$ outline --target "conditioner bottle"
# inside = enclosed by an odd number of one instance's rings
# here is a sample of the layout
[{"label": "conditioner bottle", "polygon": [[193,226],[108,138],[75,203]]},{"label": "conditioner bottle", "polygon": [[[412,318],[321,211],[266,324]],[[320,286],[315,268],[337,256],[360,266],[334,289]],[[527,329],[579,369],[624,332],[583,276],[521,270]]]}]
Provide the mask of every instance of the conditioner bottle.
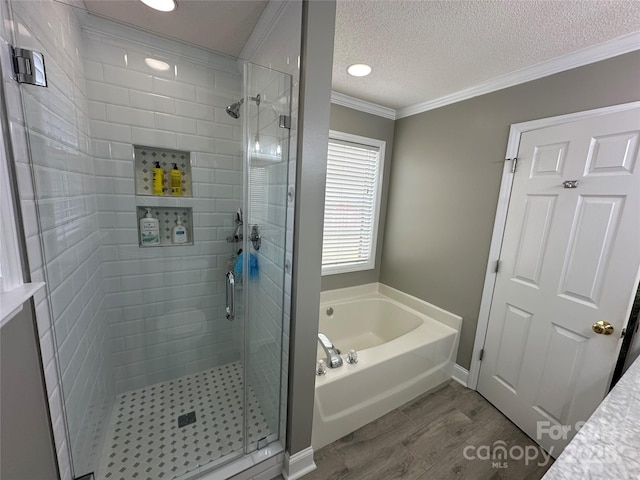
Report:
[{"label": "conditioner bottle", "polygon": [[182,173],[178,168],[176,163],[173,163],[173,168],[170,173],[171,194],[174,196],[182,196]]}]

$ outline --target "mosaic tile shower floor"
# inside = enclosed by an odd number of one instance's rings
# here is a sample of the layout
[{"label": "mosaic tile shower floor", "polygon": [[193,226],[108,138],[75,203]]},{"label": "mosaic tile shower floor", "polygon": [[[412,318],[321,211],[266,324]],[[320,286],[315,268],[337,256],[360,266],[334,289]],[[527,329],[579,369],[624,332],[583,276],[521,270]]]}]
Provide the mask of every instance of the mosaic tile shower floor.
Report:
[{"label": "mosaic tile shower floor", "polygon": [[[159,480],[178,478],[243,447],[242,428],[243,419],[242,410],[242,369],[239,361],[204,371],[120,394],[116,400],[104,447],[98,478],[100,480]],[[254,441],[271,433],[253,391],[248,387],[248,416],[249,438]],[[195,411],[196,422],[182,427],[178,427],[178,417]]]}]

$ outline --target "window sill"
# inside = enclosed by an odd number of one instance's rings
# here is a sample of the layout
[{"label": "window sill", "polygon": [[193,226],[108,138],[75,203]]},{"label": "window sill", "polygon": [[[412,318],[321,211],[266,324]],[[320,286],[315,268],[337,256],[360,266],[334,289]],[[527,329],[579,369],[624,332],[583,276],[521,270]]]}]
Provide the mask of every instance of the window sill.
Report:
[{"label": "window sill", "polygon": [[46,284],[43,282],[38,282],[34,283],[28,283],[7,292],[0,293],[0,328],[4,327],[10,320],[22,310],[23,304],[37,293]]},{"label": "window sill", "polygon": [[329,267],[323,267],[321,274],[323,276],[328,276],[333,275],[353,273],[375,269],[375,265],[368,263],[367,264],[353,265],[354,264],[348,265]]}]

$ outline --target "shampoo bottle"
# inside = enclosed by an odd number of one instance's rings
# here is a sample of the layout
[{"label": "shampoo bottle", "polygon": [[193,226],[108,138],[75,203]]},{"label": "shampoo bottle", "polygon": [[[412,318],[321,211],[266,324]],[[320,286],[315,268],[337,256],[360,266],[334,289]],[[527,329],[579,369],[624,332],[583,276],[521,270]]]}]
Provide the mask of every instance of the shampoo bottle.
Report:
[{"label": "shampoo bottle", "polygon": [[170,173],[171,193],[174,196],[182,196],[182,175],[181,171],[177,168],[177,164],[173,162],[173,168]]},{"label": "shampoo bottle", "polygon": [[159,226],[159,220],[152,216],[151,209],[147,207],[145,216],[140,221],[140,244],[143,246],[151,246],[160,244]]},{"label": "shampoo bottle", "polygon": [[164,171],[159,162],[154,162],[155,164],[153,171],[153,195],[163,195],[164,191]]},{"label": "shampoo bottle", "polygon": [[187,243],[188,239],[186,229],[181,220],[179,216],[177,217],[176,224],[172,230],[172,243],[177,244],[182,244]]}]

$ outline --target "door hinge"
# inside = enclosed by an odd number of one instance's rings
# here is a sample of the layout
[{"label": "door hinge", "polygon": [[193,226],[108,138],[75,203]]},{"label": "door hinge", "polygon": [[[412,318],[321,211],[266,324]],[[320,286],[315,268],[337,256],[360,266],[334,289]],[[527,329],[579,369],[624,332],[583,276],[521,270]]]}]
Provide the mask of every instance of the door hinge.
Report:
[{"label": "door hinge", "polygon": [[479,355],[479,361],[482,361],[483,359],[484,353],[484,349],[481,349]]},{"label": "door hinge", "polygon": [[10,46],[14,73],[15,78],[18,83],[23,83],[45,87],[47,86],[43,53],[20,48],[15,48]]},{"label": "door hinge", "polygon": [[290,129],[291,127],[291,116],[287,115],[279,115],[279,127],[282,128]]},{"label": "door hinge", "polygon": [[494,273],[498,273],[500,268],[501,261],[500,260],[496,260],[494,269]]},{"label": "door hinge", "polygon": [[518,161],[517,157],[513,157],[515,158],[507,159],[509,162],[509,160],[512,161],[511,172],[511,173],[515,173],[517,169],[517,161]]}]

